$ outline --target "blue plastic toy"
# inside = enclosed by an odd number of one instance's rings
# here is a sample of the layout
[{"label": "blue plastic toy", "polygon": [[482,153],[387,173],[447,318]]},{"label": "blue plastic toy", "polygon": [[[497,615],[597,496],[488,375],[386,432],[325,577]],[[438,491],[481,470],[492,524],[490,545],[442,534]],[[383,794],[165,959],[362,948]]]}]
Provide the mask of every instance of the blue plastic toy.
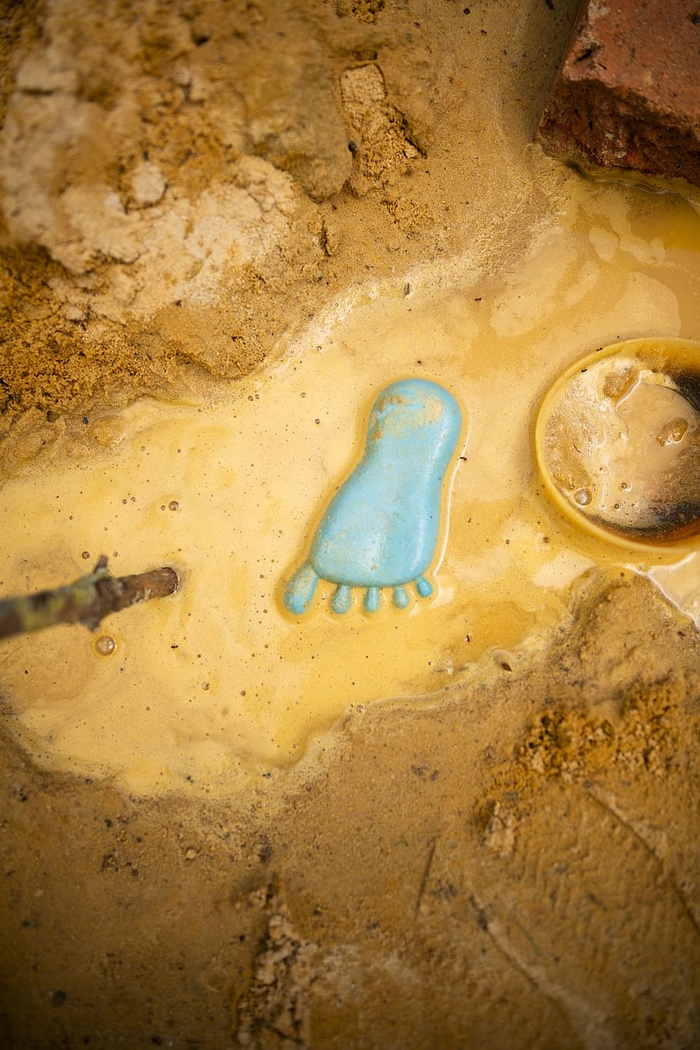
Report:
[{"label": "blue plastic toy", "polygon": [[351,587],[365,588],[364,609],[374,613],[380,606],[380,588],[393,587],[393,602],[399,608],[407,607],[410,599],[404,585],[413,582],[420,597],[428,597],[433,587],[423,575],[434,557],[439,536],[443,480],[458,443],[462,427],[461,411],[455,398],[438,384],[422,379],[406,379],[391,384],[379,394],[372,409],[364,454],[359,464],[332,499],[314,535],[309,555],[285,588],[284,603],[289,612],[298,615],[308,611],[320,578],[337,584],[330,606],[338,615],[348,611],[352,603]]}]

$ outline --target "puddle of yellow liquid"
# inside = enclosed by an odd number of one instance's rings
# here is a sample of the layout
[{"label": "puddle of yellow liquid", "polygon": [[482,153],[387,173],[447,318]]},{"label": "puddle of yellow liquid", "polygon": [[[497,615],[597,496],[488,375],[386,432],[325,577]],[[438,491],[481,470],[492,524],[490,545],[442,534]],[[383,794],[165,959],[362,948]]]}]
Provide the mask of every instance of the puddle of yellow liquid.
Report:
[{"label": "puddle of yellow liquid", "polygon": [[[90,453],[58,445],[2,483],[0,589],[6,596],[65,583],[89,570],[102,553],[119,575],[172,564],[183,579],[179,594],[113,615],[98,632],[115,640],[114,652],[101,656],[95,637],[77,625],[7,640],[0,650],[0,689],[23,737],[41,762],[91,776],[111,776],[131,791],[147,794],[175,790],[222,795],[245,787],[275,768],[290,766],[350,709],[397,697],[430,701],[466,678],[508,665],[544,643],[566,618],[571,583],[596,565],[625,564],[653,573],[660,566],[580,533],[550,505],[536,476],[532,451],[534,416],[546,389],[571,362],[599,345],[647,334],[693,337],[700,261],[696,245],[677,245],[678,222],[697,222],[690,205],[659,196],[644,202],[655,223],[651,242],[630,214],[633,195],[597,188],[567,215],[539,234],[529,255],[511,272],[494,278],[470,259],[408,275],[332,305],[276,367],[222,392],[215,405],[175,405],[144,401],[96,426]],[[460,401],[466,418],[465,441],[452,473],[445,547],[429,573],[435,593],[400,612],[385,597],[378,613],[364,614],[358,600],[345,617],[330,612],[331,585],[320,583],[312,611],[297,619],[285,613],[281,600],[284,583],[303,559],[317,515],[362,451],[363,429],[372,401],[384,384],[405,376],[427,377],[446,386]],[[677,246],[664,244],[666,228]]]}]

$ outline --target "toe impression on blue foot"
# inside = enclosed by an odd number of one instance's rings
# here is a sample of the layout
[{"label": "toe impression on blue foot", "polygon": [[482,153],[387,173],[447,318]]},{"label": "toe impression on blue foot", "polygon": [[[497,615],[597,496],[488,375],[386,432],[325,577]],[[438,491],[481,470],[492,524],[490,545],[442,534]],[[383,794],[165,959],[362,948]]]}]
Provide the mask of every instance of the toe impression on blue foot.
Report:
[{"label": "toe impression on blue foot", "polygon": [[404,587],[402,586],[398,586],[394,588],[393,595],[393,601],[395,606],[400,609],[406,608],[409,604],[409,597]]},{"label": "toe impression on blue foot", "polygon": [[365,594],[364,605],[365,612],[374,613],[379,609],[380,603],[380,590],[376,587],[368,587]]},{"label": "toe impression on blue foot", "polygon": [[290,581],[285,591],[284,602],[288,611],[296,615],[300,615],[307,611],[312,601],[318,582],[319,577],[308,560],[299,568]]},{"label": "toe impression on blue foot", "polygon": [[416,589],[419,595],[424,598],[429,596],[432,594],[433,588],[430,582],[423,576],[419,576],[415,582]]},{"label": "toe impression on blue foot", "polygon": [[424,575],[434,558],[440,534],[443,483],[462,431],[462,413],[453,394],[432,381],[412,378],[392,383],[380,392],[372,407],[363,457],[329,503],[314,534],[308,559],[295,574],[285,590],[284,603],[288,610],[297,615],[309,610],[319,578],[338,585],[330,605],[336,614],[345,614],[352,605],[351,588],[364,588],[364,611],[375,612],[380,608],[380,588],[392,588],[394,605],[402,609],[411,603],[404,586],[414,582],[419,597],[428,597],[434,589]]},{"label": "toe impression on blue foot", "polygon": [[331,601],[332,610],[337,614],[344,614],[349,611],[352,603],[352,594],[351,589],[348,585],[341,584],[337,588]]}]

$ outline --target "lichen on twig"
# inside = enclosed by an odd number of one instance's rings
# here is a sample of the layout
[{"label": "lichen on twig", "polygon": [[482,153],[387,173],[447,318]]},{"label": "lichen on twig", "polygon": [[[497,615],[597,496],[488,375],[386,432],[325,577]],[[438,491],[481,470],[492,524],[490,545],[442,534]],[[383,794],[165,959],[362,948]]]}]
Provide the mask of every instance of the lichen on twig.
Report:
[{"label": "lichen on twig", "polygon": [[91,631],[95,631],[105,616],[149,599],[169,595],[177,591],[180,581],[175,570],[168,566],[135,575],[115,577],[108,572],[108,558],[101,556],[92,572],[68,585],[30,595],[0,600],[0,638],[33,631],[60,624],[81,623]]}]

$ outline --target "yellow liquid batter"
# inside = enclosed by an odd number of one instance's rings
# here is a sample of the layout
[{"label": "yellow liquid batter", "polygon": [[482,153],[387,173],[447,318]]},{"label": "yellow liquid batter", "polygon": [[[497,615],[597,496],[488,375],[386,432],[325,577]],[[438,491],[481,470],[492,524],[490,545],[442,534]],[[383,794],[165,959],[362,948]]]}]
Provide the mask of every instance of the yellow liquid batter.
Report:
[{"label": "yellow liquid batter", "polygon": [[[645,571],[682,608],[694,616],[695,554],[639,555],[580,532],[551,505],[537,477],[532,450],[533,423],[543,395],[562,370],[595,347],[648,334],[698,338],[696,297],[700,270],[700,217],[681,198],[581,185],[579,199],[534,238],[530,253],[510,272],[491,276],[472,259],[457,260],[363,289],[329,309],[275,366],[221,391],[214,403],[172,405],[144,399],[123,412],[88,425],[83,447],[58,443],[2,481],[0,591],[7,596],[63,584],[89,571],[102,553],[119,576],[171,564],[182,578],[180,593],[108,617],[95,637],[77,625],[9,639],[0,647],[0,693],[19,733],[41,763],[87,776],[109,776],[131,791],[148,794],[172,790],[225,796],[295,763],[350,710],[393,698],[432,702],[466,680],[507,669],[547,642],[567,618],[571,584],[595,566],[618,565]],[[428,574],[435,592],[400,612],[385,597],[378,613],[365,614],[358,601],[344,617],[328,609],[332,586],[321,582],[311,612],[296,620],[282,608],[283,585],[301,560],[320,512],[361,454],[369,407],[381,387],[406,375],[429,378],[447,387],[459,400],[467,423],[451,479],[443,553]]]}]

